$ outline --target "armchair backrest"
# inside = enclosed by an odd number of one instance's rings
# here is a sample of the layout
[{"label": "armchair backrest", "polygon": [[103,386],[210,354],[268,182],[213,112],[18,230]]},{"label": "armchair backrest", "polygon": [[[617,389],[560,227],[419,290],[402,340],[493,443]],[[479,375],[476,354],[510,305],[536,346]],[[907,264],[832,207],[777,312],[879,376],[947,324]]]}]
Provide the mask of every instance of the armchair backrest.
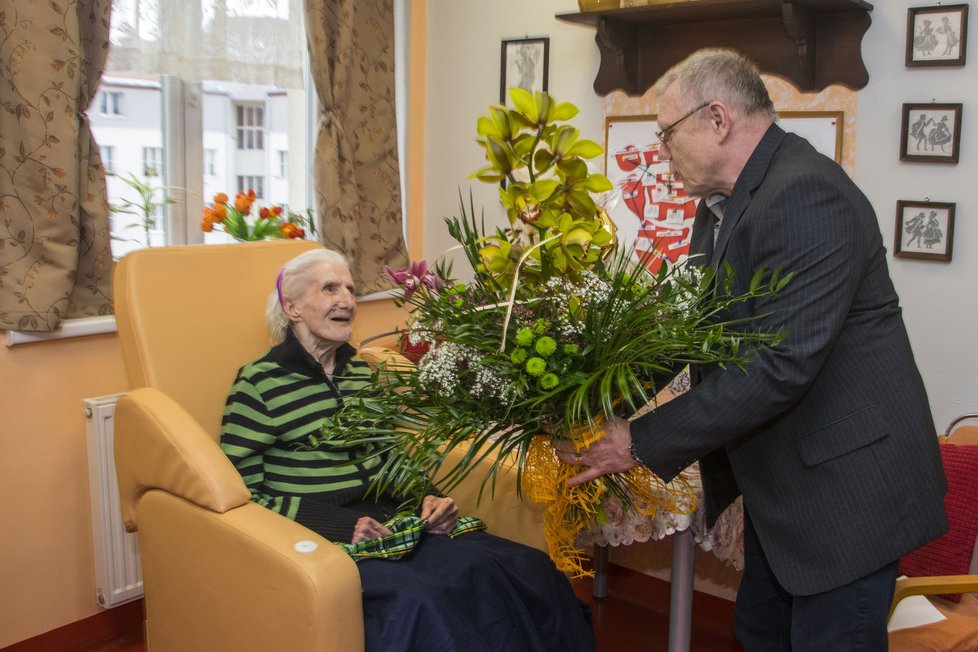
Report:
[{"label": "armchair backrest", "polygon": [[269,335],[264,318],[266,302],[279,269],[287,261],[306,250],[322,246],[306,240],[281,240],[264,242],[155,248],[135,251],[123,257],[116,267],[114,281],[117,326],[131,388],[156,387],[187,410],[216,441],[219,437],[224,400],[238,368],[263,353],[269,347]]}]

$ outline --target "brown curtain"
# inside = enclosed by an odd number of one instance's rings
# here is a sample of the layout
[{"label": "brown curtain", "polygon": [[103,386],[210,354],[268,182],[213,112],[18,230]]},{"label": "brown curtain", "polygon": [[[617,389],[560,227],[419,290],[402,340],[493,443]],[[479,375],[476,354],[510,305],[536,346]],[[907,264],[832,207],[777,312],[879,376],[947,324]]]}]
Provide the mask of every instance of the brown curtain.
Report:
[{"label": "brown curtain", "polygon": [[378,276],[385,264],[394,268],[407,266],[407,259],[403,233],[394,101],[394,11],[392,0],[306,0],[306,25],[313,78],[322,108],[315,151],[314,174],[323,241],[346,255],[350,260],[354,279],[361,292],[367,293],[391,287]]},{"label": "brown curtain", "polygon": [[107,53],[111,0],[52,0],[48,2],[4,2],[5,9],[0,12],[0,329],[54,331],[64,318],[112,314],[109,211],[100,156],[84,114],[95,94]]}]

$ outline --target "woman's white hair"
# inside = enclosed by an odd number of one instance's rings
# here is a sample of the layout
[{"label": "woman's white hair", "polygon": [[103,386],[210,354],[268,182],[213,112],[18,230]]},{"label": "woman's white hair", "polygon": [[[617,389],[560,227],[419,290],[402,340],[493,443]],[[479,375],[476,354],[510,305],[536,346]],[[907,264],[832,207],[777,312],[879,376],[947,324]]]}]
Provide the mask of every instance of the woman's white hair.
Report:
[{"label": "woman's white hair", "polygon": [[323,248],[307,251],[288,261],[281,269],[267,302],[266,318],[270,333],[272,346],[284,341],[291,322],[284,310],[284,302],[289,299],[293,299],[306,291],[311,280],[306,273],[312,267],[324,263],[341,265],[349,270],[349,263],[345,256],[337,251]]}]

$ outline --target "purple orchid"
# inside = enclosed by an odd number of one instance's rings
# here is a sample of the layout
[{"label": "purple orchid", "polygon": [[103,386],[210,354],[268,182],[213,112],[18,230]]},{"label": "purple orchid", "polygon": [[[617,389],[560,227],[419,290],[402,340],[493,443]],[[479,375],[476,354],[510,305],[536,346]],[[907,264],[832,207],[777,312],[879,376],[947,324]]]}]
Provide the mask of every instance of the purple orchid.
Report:
[{"label": "purple orchid", "polygon": [[429,269],[425,260],[411,262],[410,270],[405,268],[393,270],[388,266],[384,267],[383,276],[404,288],[404,298],[408,298],[423,285],[433,290],[437,290],[445,285],[444,279],[440,278],[434,269]]}]

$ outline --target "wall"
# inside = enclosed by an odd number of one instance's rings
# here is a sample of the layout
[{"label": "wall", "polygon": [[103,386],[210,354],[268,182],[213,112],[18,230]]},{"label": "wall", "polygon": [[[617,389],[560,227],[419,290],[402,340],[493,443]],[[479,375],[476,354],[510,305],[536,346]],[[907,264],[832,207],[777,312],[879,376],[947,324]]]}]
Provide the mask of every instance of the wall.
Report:
[{"label": "wall", "polygon": [[0,597],[0,648],[91,615],[96,612],[85,431],[82,398],[124,391],[126,384],[119,347],[115,335],[101,335],[68,340],[21,345],[13,348],[0,345],[0,400],[2,455],[0,459],[0,494],[5,497],[0,519],[0,584],[5,588]]},{"label": "wall", "polygon": [[[782,110],[841,108],[846,111],[844,163],[875,206],[888,250],[892,250],[895,209],[897,199],[957,202],[953,261],[946,263],[889,258],[918,361],[927,386],[937,428],[941,429],[957,414],[978,409],[978,348],[968,344],[970,326],[978,316],[978,309],[971,300],[976,290],[978,232],[973,218],[978,202],[966,184],[975,177],[978,134],[971,107],[978,105],[978,85],[973,84],[975,60],[963,69],[904,67],[907,7],[921,4],[893,0],[875,3],[871,26],[863,42],[863,55],[871,78],[867,87],[855,94],[837,86],[818,94],[799,94],[784,80],[769,78],[772,94]],[[616,94],[601,99],[591,88],[599,61],[594,30],[554,20],[554,14],[578,11],[575,0],[499,0],[490,3],[471,0],[428,0],[424,252],[430,261],[455,244],[443,229],[442,216],[457,214],[459,190],[467,200],[471,190],[477,212],[484,210],[487,222],[504,223],[493,186],[465,179],[465,175],[482,167],[482,152],[473,142],[476,120],[498,97],[501,39],[550,36],[550,91],[558,100],[574,102],[582,111],[573,122],[589,139],[604,140],[603,113],[654,113],[654,104]],[[964,107],[960,163],[955,166],[899,162],[898,149],[902,102],[963,102]],[[658,576],[668,576],[669,548],[662,543],[612,551],[612,560]],[[729,597],[737,583],[737,574],[706,556],[698,556],[698,564],[712,566],[697,578],[697,588]]]},{"label": "wall", "polygon": [[[904,66],[907,8],[938,3],[876,1],[872,25],[863,43],[863,55],[870,73],[870,84],[859,94],[860,116],[857,133],[856,180],[874,203],[888,249],[892,251],[897,200],[904,199],[957,203],[952,262],[948,263],[890,258],[890,271],[900,294],[916,357],[925,381],[937,427],[941,430],[959,413],[978,410],[978,347],[974,346],[973,328],[978,312],[974,299],[978,285],[978,229],[976,223],[978,200],[973,187],[978,169],[978,127],[975,110],[978,105],[978,86],[975,82],[975,48],[969,47],[970,59],[964,68],[908,68]],[[931,103],[964,103],[960,157],[958,165],[911,163],[898,161],[902,103]],[[972,5],[971,27],[976,19]]]},{"label": "wall", "polygon": [[[598,65],[595,30],[554,20],[554,13],[577,12],[576,0],[499,0],[492,2],[477,2],[473,0],[428,0],[425,166],[425,213],[424,253],[430,261],[455,245],[443,225],[442,218],[458,214],[460,192],[467,206],[470,190],[477,213],[484,209],[487,221],[505,222],[504,214],[498,209],[497,186],[466,179],[468,174],[485,166],[482,150],[473,142],[477,117],[487,113],[489,104],[499,103],[501,39],[550,36],[549,92],[558,100],[574,102],[581,112],[574,122],[588,138],[603,139],[601,105],[592,88]],[[466,269],[464,263],[456,263],[456,272]]]}]

